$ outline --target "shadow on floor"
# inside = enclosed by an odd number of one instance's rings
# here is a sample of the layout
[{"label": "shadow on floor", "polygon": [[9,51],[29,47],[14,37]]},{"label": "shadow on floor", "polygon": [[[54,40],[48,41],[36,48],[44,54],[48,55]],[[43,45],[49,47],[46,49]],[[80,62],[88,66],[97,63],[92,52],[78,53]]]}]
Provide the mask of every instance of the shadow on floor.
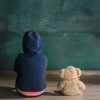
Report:
[{"label": "shadow on floor", "polygon": [[63,95],[57,91],[53,91],[55,92],[46,92],[42,95],[47,96],[65,96]]},{"label": "shadow on floor", "polygon": [[[0,99],[11,99],[24,98],[22,99],[27,98],[36,98],[34,97],[27,97],[17,94],[17,93],[14,88],[10,87],[6,87],[5,85],[5,87],[3,86],[1,87],[0,88]],[[40,96],[64,96],[57,91],[53,91],[55,92],[46,92]],[[37,95],[37,97],[38,97],[38,96]]]},{"label": "shadow on floor", "polygon": [[22,97],[17,94],[14,88],[10,87],[2,87],[4,86],[0,87],[0,99],[9,99],[22,98]]}]

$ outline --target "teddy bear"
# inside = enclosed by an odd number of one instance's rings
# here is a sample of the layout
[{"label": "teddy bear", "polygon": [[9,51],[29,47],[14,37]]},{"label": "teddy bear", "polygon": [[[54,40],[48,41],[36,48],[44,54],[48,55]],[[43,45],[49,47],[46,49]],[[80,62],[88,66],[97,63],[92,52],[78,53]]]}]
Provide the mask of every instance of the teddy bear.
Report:
[{"label": "teddy bear", "polygon": [[81,95],[83,91],[84,91],[86,87],[84,83],[81,81],[80,82],[81,70],[78,68],[73,67],[75,66],[69,66],[64,69],[61,69],[60,72],[59,76],[61,80],[58,82],[57,87],[60,93],[64,95],[70,96]]}]

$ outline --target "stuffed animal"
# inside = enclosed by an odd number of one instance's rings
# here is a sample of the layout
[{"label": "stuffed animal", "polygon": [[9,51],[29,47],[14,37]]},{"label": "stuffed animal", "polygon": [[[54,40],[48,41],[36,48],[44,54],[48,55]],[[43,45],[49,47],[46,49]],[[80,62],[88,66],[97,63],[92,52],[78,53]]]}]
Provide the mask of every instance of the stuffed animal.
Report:
[{"label": "stuffed animal", "polygon": [[81,81],[80,82],[79,78],[81,75],[81,70],[78,68],[76,68],[72,66],[68,66],[67,68],[63,69],[62,68],[59,75],[61,79],[58,83],[57,86],[57,87],[59,90],[61,94],[69,96],[73,96],[82,94],[82,93],[85,89],[86,88],[85,84]]}]

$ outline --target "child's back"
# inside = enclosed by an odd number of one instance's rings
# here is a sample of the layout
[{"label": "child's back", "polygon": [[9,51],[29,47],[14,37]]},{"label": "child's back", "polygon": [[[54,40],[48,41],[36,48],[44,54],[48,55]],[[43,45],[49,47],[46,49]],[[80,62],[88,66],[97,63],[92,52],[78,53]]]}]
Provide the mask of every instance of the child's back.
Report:
[{"label": "child's back", "polygon": [[31,96],[35,96],[39,95],[43,93],[46,87],[45,70],[46,72],[47,62],[47,57],[41,53],[41,40],[39,34],[38,34],[34,32],[26,32],[23,38],[23,49],[24,53],[22,54],[18,54],[17,58],[16,59],[14,69],[17,74],[16,84],[16,88],[18,92],[24,95]]}]

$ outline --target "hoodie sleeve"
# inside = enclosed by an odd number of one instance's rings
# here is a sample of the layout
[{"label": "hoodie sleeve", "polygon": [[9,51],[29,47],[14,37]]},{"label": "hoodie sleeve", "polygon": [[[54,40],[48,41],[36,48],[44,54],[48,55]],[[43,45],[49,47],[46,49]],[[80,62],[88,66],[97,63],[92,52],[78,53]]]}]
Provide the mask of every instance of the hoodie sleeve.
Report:
[{"label": "hoodie sleeve", "polygon": [[14,67],[14,72],[19,73],[19,56],[17,56],[16,60],[15,58]]}]

